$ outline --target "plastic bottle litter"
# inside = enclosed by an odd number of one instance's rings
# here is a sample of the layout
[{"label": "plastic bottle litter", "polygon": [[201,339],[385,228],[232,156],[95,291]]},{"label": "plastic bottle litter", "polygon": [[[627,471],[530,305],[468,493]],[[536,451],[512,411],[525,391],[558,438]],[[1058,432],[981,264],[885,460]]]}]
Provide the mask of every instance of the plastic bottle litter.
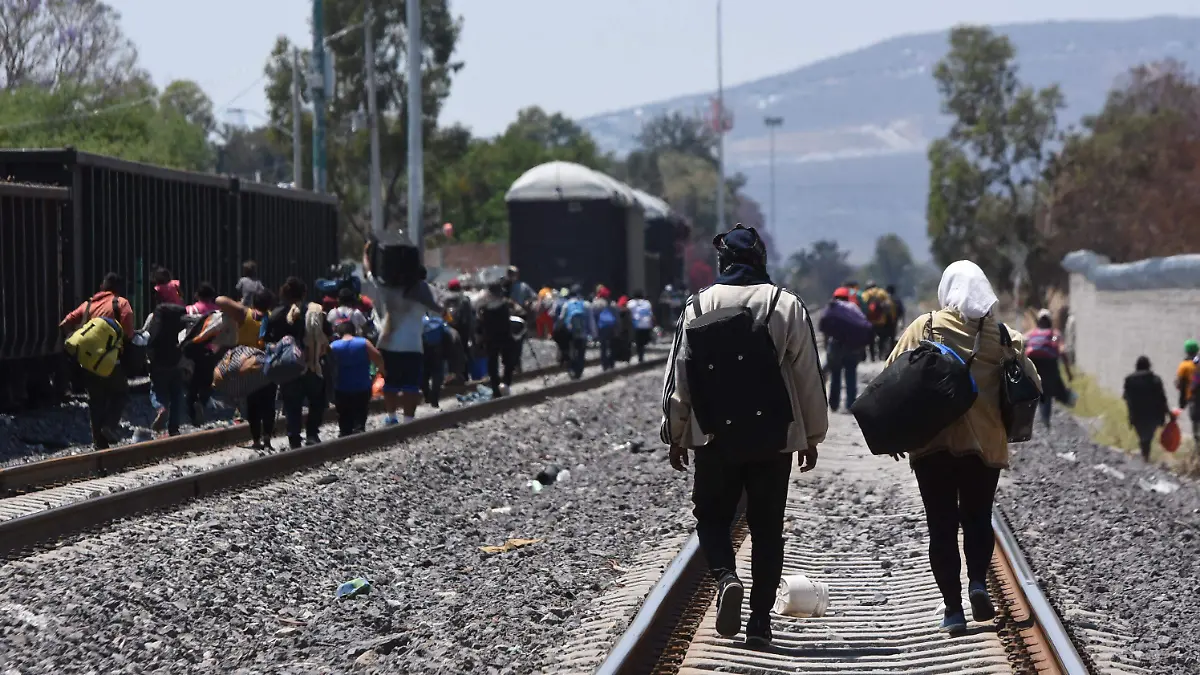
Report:
[{"label": "plastic bottle litter", "polygon": [[560,483],[569,481],[571,477],[571,473],[569,469],[564,469],[558,473],[556,477],[556,482]]},{"label": "plastic bottle litter", "polygon": [[556,481],[559,475],[564,469],[556,464],[548,464],[537,474],[536,479],[539,482],[544,486],[552,484]]},{"label": "plastic bottle litter", "polygon": [[543,484],[537,480],[531,480],[527,482],[527,486],[530,487],[533,493],[536,494],[540,493],[544,488]]},{"label": "plastic bottle litter", "polygon": [[367,579],[359,577],[343,583],[338,588],[336,592],[336,599],[352,598],[361,595],[369,594],[371,588],[371,584]]}]

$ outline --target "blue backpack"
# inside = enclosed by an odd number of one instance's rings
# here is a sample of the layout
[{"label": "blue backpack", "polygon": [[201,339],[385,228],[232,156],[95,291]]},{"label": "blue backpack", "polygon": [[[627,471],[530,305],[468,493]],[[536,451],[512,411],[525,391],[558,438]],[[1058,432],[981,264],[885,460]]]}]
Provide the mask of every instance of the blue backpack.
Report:
[{"label": "blue backpack", "polygon": [[307,372],[307,365],[302,349],[292,336],[286,336],[278,342],[267,345],[264,351],[265,357],[262,372],[270,382],[281,385],[294,381]]},{"label": "blue backpack", "polygon": [[587,305],[580,299],[572,299],[567,302],[563,312],[563,324],[565,327],[575,339],[583,339],[587,337],[588,330],[587,323]]},{"label": "blue backpack", "polygon": [[615,330],[617,323],[617,315],[611,305],[599,310],[596,318],[597,328],[600,333],[606,335],[611,335]]},{"label": "blue backpack", "polygon": [[426,347],[440,347],[443,343],[446,332],[446,323],[441,317],[425,316],[423,320],[423,342]]}]

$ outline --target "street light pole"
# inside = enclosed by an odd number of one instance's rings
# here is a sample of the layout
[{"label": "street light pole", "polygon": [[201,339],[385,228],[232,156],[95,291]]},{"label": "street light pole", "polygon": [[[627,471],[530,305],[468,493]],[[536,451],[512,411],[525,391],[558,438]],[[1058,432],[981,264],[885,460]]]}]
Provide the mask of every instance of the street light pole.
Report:
[{"label": "street light pole", "polygon": [[408,224],[411,236],[420,254],[424,253],[424,242],[422,229],[423,207],[422,76],[421,13],[419,0],[406,0],[406,20],[408,32],[407,57],[408,63],[408,95],[407,99],[408,129]]},{"label": "street light pole", "polygon": [[325,150],[326,100],[326,89],[329,83],[326,77],[323,0],[313,0],[312,24],[313,28],[313,51],[311,60],[313,117],[313,192],[324,193],[326,186],[326,154]]},{"label": "street light pole", "polygon": [[770,158],[769,162],[770,180],[770,226],[767,231],[775,232],[778,222],[776,199],[775,156],[775,132],[776,128],[780,127],[784,121],[782,117],[774,116],[776,117],[768,116],[763,120],[769,131],[769,136]]},{"label": "street light pole", "polygon": [[367,91],[368,124],[370,144],[370,174],[369,178],[370,206],[372,232],[378,237],[383,234],[384,224],[381,191],[380,162],[380,148],[378,124],[376,71],[373,32],[373,4],[368,2],[364,24]]},{"label": "street light pole", "polygon": [[300,67],[299,63],[300,57],[298,48],[294,48],[292,58],[292,77],[293,81],[292,94],[292,109],[293,183],[294,189],[302,189],[302,139],[301,118],[302,114],[301,95]]},{"label": "street light pole", "polygon": [[718,82],[716,118],[718,166],[718,178],[716,202],[717,216],[717,233],[725,232],[725,159],[724,155],[725,113],[723,98],[722,20],[722,0],[717,0],[716,4],[717,22],[717,39],[716,43],[717,59],[717,78]]}]

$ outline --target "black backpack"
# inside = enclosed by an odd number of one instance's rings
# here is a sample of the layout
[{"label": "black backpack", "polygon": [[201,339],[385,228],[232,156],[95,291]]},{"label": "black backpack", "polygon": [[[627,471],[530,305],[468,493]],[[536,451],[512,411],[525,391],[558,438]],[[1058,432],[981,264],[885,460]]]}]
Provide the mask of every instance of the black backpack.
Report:
[{"label": "black backpack", "polygon": [[925,339],[917,347],[902,354],[867,386],[851,408],[871,452],[876,455],[895,454],[923,448],[945,429],[966,414],[978,397],[978,388],[969,370],[979,349],[983,325],[981,318],[975,340],[974,351],[965,361],[951,348],[934,340],[931,315],[925,330]]},{"label": "black backpack", "polygon": [[752,309],[744,306],[722,307],[704,314],[695,295],[691,300],[696,316],[686,325],[687,351],[684,359],[693,412],[702,432],[713,435],[719,447],[727,444],[754,455],[783,451],[787,447],[788,431],[794,419],[790,398],[781,370],[779,358],[769,331],[768,322],[775,309],[783,289],[775,287],[766,316],[758,320]]},{"label": "black backpack", "polygon": [[503,344],[512,340],[511,310],[507,300],[488,300],[481,309],[481,322],[480,329],[485,341],[492,344]]}]

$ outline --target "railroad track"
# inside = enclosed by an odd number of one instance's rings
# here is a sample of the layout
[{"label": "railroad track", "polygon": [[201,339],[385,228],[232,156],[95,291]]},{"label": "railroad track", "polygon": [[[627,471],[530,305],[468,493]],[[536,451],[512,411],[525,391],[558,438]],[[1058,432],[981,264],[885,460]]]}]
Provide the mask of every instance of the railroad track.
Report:
[{"label": "railroad track", "polygon": [[[794,470],[786,515],[784,575],[802,574],[829,586],[829,608],[821,618],[773,617],[774,642],[769,648],[746,648],[743,634],[731,639],[715,633],[714,587],[694,533],[671,560],[659,559],[657,584],[641,588],[645,601],[595,672],[601,675],[680,673],[694,675],[718,672],[856,674],[893,673],[1059,673],[1081,675],[1100,672],[1086,655],[1082,656],[1038,585],[1002,514],[993,517],[997,543],[988,581],[999,614],[995,622],[971,623],[964,635],[948,636],[937,630],[943,604],[926,561],[928,543],[920,497],[906,462],[870,456],[851,416],[833,415],[831,431],[815,471],[802,476]],[[751,540],[742,545],[747,530],[741,515],[733,530],[740,574],[749,587]],[[586,649],[586,640],[564,647],[564,664]],[[749,613],[743,604],[743,624]]]},{"label": "railroad track", "polygon": [[[259,483],[291,472],[385,447],[409,439],[560,397],[596,388],[622,377],[662,367],[667,358],[654,355],[641,364],[632,364],[574,380],[537,387],[501,398],[444,410],[440,413],[419,417],[411,423],[372,430],[358,435],[185,473],[180,467],[166,473],[186,475],[159,475],[148,484],[137,484],[136,470],[151,471],[153,463],[206,451],[219,452],[249,438],[246,424],[12,467],[0,471],[0,487],[11,495],[0,500],[0,557],[10,558],[81,532],[148,511],[175,507],[200,497]],[[563,371],[556,367],[524,372],[513,380],[529,382]],[[99,489],[113,489],[106,481],[115,483],[115,491],[103,495]]]}]

